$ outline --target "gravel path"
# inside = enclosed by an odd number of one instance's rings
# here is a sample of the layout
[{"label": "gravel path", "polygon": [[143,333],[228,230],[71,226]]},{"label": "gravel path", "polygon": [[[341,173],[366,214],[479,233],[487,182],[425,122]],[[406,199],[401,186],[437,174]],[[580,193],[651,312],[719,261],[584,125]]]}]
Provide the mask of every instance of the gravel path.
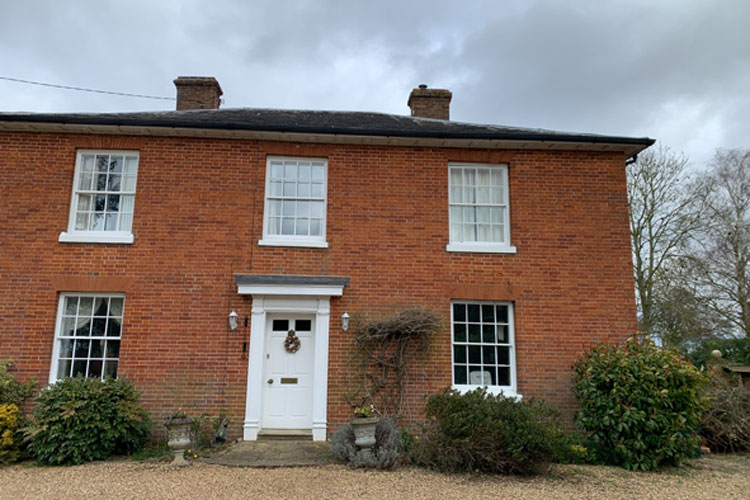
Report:
[{"label": "gravel path", "polygon": [[204,498],[396,498],[452,499],[491,498],[589,498],[616,499],[623,498],[750,499],[750,456],[713,456],[693,461],[685,466],[659,473],[632,473],[619,468],[584,466],[555,466],[549,474],[533,478],[440,474],[406,466],[389,472],[352,470],[340,465],[269,469],[229,467],[199,463],[180,468],[158,463],[104,462],[72,467],[37,467],[21,465],[0,468],[0,498],[16,499],[121,498],[143,499]]}]

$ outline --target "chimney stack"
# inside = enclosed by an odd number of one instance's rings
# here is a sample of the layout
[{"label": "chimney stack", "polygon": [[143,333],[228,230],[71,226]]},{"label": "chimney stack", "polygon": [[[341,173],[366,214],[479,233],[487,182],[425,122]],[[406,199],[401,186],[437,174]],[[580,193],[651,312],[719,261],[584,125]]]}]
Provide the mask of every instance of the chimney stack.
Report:
[{"label": "chimney stack", "polygon": [[407,103],[411,110],[411,116],[444,120],[450,120],[450,103],[452,98],[452,94],[449,90],[439,89],[428,89],[426,84],[421,84],[419,87],[412,90]]},{"label": "chimney stack", "polygon": [[174,82],[177,92],[177,110],[214,109],[219,109],[221,103],[219,98],[223,93],[218,81],[212,77],[193,77],[179,76]]}]

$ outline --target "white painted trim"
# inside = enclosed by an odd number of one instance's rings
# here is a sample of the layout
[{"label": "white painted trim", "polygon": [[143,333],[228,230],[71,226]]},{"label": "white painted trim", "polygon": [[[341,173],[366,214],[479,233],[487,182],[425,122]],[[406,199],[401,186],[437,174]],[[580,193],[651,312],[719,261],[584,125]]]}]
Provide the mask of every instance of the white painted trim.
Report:
[{"label": "white painted trim", "polygon": [[317,241],[293,239],[273,239],[265,238],[258,241],[258,246],[283,246],[294,247],[317,248],[328,248],[329,246],[326,241]]},{"label": "white painted trim", "polygon": [[76,231],[72,232],[64,232],[60,233],[58,241],[65,243],[99,243],[122,244],[131,244],[135,241],[133,234],[129,232],[101,231]]},{"label": "white painted trim", "polygon": [[486,253],[511,254],[516,254],[517,250],[515,246],[503,245],[481,242],[482,243],[466,242],[456,242],[446,245],[446,252]]},{"label": "white painted trim", "polygon": [[[303,313],[315,313],[313,382],[312,427],[313,441],[325,441],[327,432],[328,354],[330,327],[330,297],[328,293],[310,297],[308,287],[297,285],[286,288],[287,293],[271,296],[253,293],[250,346],[249,353],[245,419],[243,425],[243,440],[257,440],[258,434],[262,427],[262,402],[263,355],[265,346],[267,313],[283,312],[296,314]],[[292,288],[295,293],[288,293]]]},{"label": "white painted trim", "polygon": [[[328,198],[327,194],[328,182],[328,159],[319,157],[266,156],[266,168],[264,198],[263,229],[262,239],[257,243],[262,246],[284,246],[318,248],[328,248],[328,244],[326,240],[327,230],[327,202]],[[270,184],[271,164],[273,161],[320,162],[324,163],[324,177],[322,185],[323,195],[323,211],[321,221],[321,236],[273,235],[269,234],[268,227]]]},{"label": "white painted trim", "polygon": [[451,377],[453,380],[455,363],[454,336],[454,304],[476,304],[507,305],[509,309],[508,312],[508,323],[510,340],[509,345],[510,374],[511,378],[510,385],[506,386],[499,386],[459,384],[452,384],[452,388],[462,393],[484,387],[488,393],[497,395],[501,393],[509,397],[521,398],[517,391],[517,366],[515,352],[516,339],[515,324],[515,310],[513,302],[501,301],[464,300],[451,300],[450,307],[450,327],[451,365]]},{"label": "white painted trim", "polygon": [[287,285],[281,284],[271,284],[267,285],[259,284],[238,285],[238,294],[245,295],[288,296],[342,296],[344,285],[312,285],[308,286],[296,284],[291,284]]}]

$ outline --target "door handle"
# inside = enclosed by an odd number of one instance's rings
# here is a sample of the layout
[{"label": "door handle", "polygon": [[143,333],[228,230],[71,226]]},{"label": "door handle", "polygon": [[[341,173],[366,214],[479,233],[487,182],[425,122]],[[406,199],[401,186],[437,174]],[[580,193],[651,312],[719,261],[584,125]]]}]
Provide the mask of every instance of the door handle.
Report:
[{"label": "door handle", "polygon": [[267,381],[268,384],[272,384],[273,382],[273,378],[269,378]]}]

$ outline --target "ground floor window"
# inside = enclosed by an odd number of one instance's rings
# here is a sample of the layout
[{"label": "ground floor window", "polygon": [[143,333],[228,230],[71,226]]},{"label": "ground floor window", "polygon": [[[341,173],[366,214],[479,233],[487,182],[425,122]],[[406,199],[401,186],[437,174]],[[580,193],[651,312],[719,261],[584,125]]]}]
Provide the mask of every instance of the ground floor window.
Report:
[{"label": "ground floor window", "polygon": [[515,371],[513,305],[509,303],[462,302],[454,301],[452,305],[451,326],[453,353],[453,386],[462,391],[484,386],[493,392],[515,393],[516,381]]},{"label": "ground floor window", "polygon": [[70,376],[80,376],[102,378],[106,376],[116,377],[118,369],[124,305],[125,297],[119,294],[62,294],[59,302],[52,364],[50,374],[51,382]]}]

